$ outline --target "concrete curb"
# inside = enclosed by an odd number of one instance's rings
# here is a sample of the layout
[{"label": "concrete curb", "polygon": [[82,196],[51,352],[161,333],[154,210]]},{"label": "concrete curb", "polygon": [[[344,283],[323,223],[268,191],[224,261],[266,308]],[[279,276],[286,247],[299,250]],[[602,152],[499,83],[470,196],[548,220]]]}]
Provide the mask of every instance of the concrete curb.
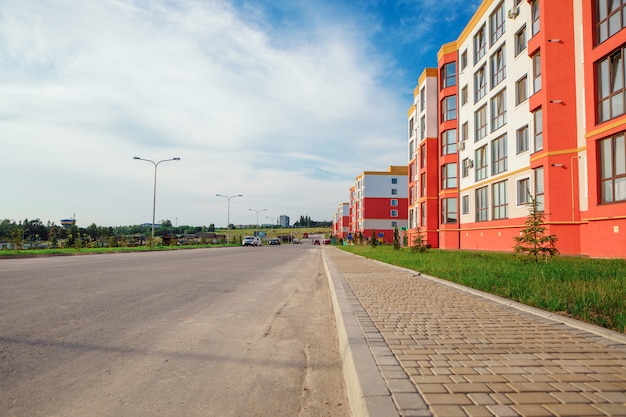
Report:
[{"label": "concrete curb", "polygon": [[[393,401],[391,394],[376,362],[367,340],[365,333],[361,327],[357,314],[366,315],[341,273],[328,263],[325,256],[322,256],[328,280],[331,293],[338,334],[340,355],[342,360],[344,378],[352,417],[399,417],[400,415]],[[355,308],[360,310],[355,312]]]}]

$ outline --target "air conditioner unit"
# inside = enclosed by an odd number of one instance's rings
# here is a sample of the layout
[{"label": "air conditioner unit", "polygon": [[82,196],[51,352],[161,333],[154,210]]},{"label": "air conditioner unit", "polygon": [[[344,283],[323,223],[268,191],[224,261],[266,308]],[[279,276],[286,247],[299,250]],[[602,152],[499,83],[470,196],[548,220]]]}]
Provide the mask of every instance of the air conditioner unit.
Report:
[{"label": "air conditioner unit", "polygon": [[515,19],[519,14],[519,7],[514,7],[508,11],[507,15],[509,19]]},{"label": "air conditioner unit", "polygon": [[472,168],[474,165],[473,160],[469,159],[465,159],[467,160],[464,160],[465,166],[467,168]]},{"label": "air conditioner unit", "polygon": [[465,141],[461,141],[459,144],[459,150],[461,150],[461,151],[465,150]]}]

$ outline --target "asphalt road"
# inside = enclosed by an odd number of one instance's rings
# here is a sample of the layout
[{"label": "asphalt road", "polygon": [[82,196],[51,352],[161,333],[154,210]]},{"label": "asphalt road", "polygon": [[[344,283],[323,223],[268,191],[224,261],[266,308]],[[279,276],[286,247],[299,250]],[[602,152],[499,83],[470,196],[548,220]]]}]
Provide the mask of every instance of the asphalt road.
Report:
[{"label": "asphalt road", "polygon": [[0,260],[0,416],[99,416],[132,417],[151,416],[247,416],[320,416],[347,417],[350,413],[343,384],[334,319],[319,245],[284,245],[277,247],[248,247],[186,250],[178,251]]}]

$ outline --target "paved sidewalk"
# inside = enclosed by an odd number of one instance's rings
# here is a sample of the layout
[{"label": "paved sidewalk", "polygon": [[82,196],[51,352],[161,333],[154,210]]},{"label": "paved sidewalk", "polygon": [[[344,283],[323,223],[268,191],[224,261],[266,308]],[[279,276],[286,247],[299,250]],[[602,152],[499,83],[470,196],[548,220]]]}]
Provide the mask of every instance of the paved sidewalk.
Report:
[{"label": "paved sidewalk", "polygon": [[352,255],[333,247],[324,247],[323,253],[333,297],[347,388],[353,416],[385,417],[526,416],[626,416],[626,335],[592,326],[410,271]]}]

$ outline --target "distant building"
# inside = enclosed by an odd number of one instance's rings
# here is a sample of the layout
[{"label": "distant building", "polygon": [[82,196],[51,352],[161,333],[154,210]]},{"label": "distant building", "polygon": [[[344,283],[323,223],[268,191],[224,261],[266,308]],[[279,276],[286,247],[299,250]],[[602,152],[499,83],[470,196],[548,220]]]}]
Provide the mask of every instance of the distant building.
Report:
[{"label": "distant building", "polygon": [[377,239],[381,239],[387,243],[393,242],[393,233],[395,228],[402,229],[407,227],[408,221],[408,171],[407,166],[390,166],[387,171],[366,171],[356,177],[355,184],[350,190],[349,223],[349,231],[353,236],[362,235],[364,239],[371,239],[373,232]]},{"label": "distant building", "polygon": [[350,203],[343,203],[339,205],[336,213],[333,216],[333,235],[341,239],[345,239],[350,231]]},{"label": "distant building", "polygon": [[68,229],[75,225],[76,224],[76,220],[74,219],[61,219],[60,221],[62,226],[66,229]]},{"label": "distant building", "polygon": [[284,215],[280,215],[279,220],[280,226],[286,228],[290,227],[290,220],[289,216]]}]

